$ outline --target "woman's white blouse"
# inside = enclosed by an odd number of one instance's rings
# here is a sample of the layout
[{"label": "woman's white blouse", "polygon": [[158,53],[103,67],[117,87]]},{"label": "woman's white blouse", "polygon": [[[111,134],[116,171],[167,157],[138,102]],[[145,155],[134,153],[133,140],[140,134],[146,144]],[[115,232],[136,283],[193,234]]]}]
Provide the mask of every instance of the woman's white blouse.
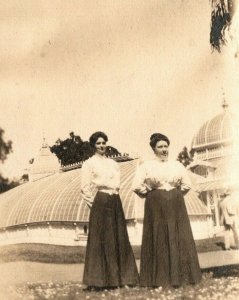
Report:
[{"label": "woman's white blouse", "polygon": [[170,190],[174,188],[181,187],[182,192],[186,193],[190,188],[191,182],[186,170],[182,164],[177,161],[170,161],[162,162],[156,158],[151,160],[143,162],[138,168],[133,182],[133,191],[137,193],[137,194],[141,196],[145,196],[149,190],[158,189]]},{"label": "woman's white blouse", "polygon": [[118,194],[120,185],[120,172],[118,164],[113,160],[96,154],[84,162],[82,167],[81,184],[81,190],[83,199],[90,205],[92,204],[95,195],[97,191],[102,191],[111,194]]}]

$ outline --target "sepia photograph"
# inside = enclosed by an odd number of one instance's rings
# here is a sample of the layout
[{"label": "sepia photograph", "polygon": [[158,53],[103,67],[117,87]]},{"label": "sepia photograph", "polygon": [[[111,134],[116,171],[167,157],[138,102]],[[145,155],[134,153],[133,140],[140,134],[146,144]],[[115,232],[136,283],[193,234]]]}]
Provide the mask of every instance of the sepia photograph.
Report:
[{"label": "sepia photograph", "polygon": [[0,81],[0,267],[1,271],[0,300],[64,300],[93,299],[202,300],[237,300],[239,293],[239,0],[51,0],[12,0],[6,1],[0,0]]}]

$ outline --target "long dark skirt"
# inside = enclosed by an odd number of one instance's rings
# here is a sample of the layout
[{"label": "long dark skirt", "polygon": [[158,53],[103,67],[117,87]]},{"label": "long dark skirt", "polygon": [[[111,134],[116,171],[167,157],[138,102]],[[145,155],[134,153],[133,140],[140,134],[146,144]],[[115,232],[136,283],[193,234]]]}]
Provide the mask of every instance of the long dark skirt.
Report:
[{"label": "long dark skirt", "polygon": [[134,285],[138,284],[139,278],[134,256],[129,240],[126,225],[123,209],[119,195],[111,195],[102,192],[98,192],[95,198],[93,205],[91,209],[89,225],[89,232],[86,250],[85,265],[83,279],[83,283],[88,286],[101,287],[116,287],[126,285]]},{"label": "long dark skirt", "polygon": [[147,195],[145,203],[145,209],[141,255],[140,282],[141,286],[179,286],[184,283],[188,283],[195,284],[201,280],[201,273],[194,241],[189,220],[186,209],[183,196],[181,190],[174,189],[170,191],[160,190],[154,190]]}]

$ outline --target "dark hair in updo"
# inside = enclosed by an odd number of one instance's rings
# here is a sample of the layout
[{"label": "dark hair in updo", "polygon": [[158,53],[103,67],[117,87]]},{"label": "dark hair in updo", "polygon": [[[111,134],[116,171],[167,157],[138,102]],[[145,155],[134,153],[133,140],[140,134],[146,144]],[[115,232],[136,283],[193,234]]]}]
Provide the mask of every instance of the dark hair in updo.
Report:
[{"label": "dark hair in updo", "polygon": [[168,145],[169,147],[170,143],[170,142],[167,136],[164,135],[159,133],[155,133],[151,135],[150,140],[150,145],[153,150],[154,150],[155,146],[156,146],[157,142],[162,140],[166,142]]},{"label": "dark hair in updo", "polygon": [[95,148],[96,141],[97,141],[99,137],[100,139],[100,137],[104,139],[105,143],[106,142],[108,141],[108,137],[107,136],[104,132],[98,131],[94,133],[90,136],[89,140],[91,147]]}]

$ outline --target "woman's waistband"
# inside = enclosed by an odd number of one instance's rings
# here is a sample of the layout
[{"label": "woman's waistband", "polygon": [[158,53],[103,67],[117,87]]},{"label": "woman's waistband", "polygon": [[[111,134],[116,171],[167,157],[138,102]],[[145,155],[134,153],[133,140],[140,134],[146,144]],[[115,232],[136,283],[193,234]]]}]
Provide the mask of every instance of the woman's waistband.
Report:
[{"label": "woman's waistband", "polygon": [[158,190],[167,191],[168,192],[173,190],[177,190],[178,188],[174,186],[169,187],[165,187],[161,186],[162,187],[158,187],[153,190]]},{"label": "woman's waistband", "polygon": [[98,191],[101,192],[106,193],[110,195],[115,195],[119,194],[119,191],[117,189],[107,188],[98,188]]}]

